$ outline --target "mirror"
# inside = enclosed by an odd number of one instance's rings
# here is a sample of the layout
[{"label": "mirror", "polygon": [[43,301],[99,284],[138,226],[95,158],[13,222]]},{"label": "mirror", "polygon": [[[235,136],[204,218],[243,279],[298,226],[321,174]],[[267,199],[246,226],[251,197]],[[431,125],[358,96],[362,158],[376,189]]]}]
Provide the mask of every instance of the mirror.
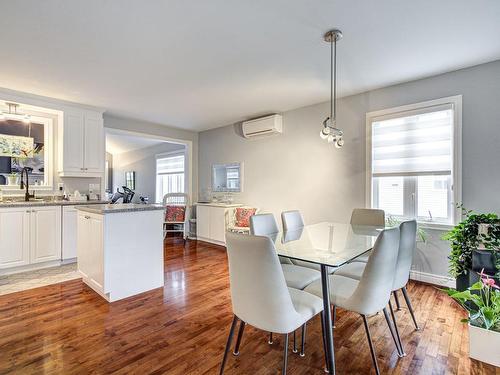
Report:
[{"label": "mirror", "polygon": [[241,192],[243,184],[242,173],[242,163],[229,163],[227,164],[214,164],[212,167],[212,192]]}]

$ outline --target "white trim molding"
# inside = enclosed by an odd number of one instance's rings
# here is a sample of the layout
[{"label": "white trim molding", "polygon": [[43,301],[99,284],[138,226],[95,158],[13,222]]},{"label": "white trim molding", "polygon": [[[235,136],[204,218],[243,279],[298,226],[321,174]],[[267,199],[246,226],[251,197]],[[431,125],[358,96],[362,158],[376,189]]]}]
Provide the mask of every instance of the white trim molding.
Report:
[{"label": "white trim molding", "polygon": [[454,288],[456,287],[455,279],[448,276],[438,275],[423,272],[419,271],[411,270],[410,273],[410,279],[412,280],[419,281],[439,286]]}]

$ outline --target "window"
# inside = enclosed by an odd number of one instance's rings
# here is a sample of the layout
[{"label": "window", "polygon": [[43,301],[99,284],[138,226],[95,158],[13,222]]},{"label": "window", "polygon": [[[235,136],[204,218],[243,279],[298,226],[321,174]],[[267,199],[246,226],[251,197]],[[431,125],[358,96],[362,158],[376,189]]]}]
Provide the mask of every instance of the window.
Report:
[{"label": "window", "polygon": [[158,155],[156,162],[156,202],[162,202],[165,194],[170,193],[185,192],[185,154],[176,154],[174,155]]},{"label": "window", "polygon": [[455,202],[460,202],[460,135],[461,97],[451,97],[414,105],[396,108],[367,114],[368,137],[369,183],[371,187],[371,207],[385,210],[386,215],[401,218],[416,218],[421,222],[440,224],[454,224],[456,215]]}]

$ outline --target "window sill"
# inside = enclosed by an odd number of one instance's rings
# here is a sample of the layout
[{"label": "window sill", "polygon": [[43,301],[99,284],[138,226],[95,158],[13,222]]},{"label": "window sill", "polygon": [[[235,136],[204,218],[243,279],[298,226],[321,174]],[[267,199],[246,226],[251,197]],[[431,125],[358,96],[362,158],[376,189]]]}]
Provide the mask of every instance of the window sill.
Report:
[{"label": "window sill", "polygon": [[424,221],[417,221],[419,228],[424,229],[428,229],[446,231],[450,231],[454,226],[453,224],[437,223],[430,222]]},{"label": "window sill", "polygon": [[[26,189],[20,189],[18,185],[0,185],[0,190],[11,193],[24,193]],[[41,185],[35,186],[37,185],[30,185],[29,187],[29,191],[51,191],[53,190],[53,186]]]}]

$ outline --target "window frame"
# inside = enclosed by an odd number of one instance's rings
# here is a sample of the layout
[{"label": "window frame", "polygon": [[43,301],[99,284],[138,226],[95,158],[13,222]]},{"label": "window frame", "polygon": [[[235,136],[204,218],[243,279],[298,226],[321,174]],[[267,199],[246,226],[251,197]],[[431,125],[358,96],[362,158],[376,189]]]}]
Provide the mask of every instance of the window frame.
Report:
[{"label": "window frame", "polygon": [[[451,105],[453,112],[453,139],[452,143],[453,153],[453,167],[451,172],[452,184],[452,204],[462,202],[462,95],[457,95],[406,105],[369,112],[366,115],[366,187],[365,206],[372,209],[373,199],[372,153],[372,122],[393,118],[408,116],[418,113],[427,112],[434,106],[438,111],[440,106]],[[453,207],[453,211],[450,224],[432,222],[419,220],[419,224],[423,227],[438,229],[448,229],[461,220],[461,211]]]},{"label": "window frame", "polygon": [[[186,193],[187,189],[187,168],[186,163],[187,159],[187,155],[185,150],[180,151],[174,151],[158,154],[155,155],[155,201],[159,193],[158,192],[158,160],[168,158],[179,156],[183,156],[184,160],[183,174],[184,180],[184,191],[181,193]],[[170,172],[168,173],[160,173],[162,175],[180,174],[182,172]],[[162,203],[163,196],[160,201],[156,203]]]}]

